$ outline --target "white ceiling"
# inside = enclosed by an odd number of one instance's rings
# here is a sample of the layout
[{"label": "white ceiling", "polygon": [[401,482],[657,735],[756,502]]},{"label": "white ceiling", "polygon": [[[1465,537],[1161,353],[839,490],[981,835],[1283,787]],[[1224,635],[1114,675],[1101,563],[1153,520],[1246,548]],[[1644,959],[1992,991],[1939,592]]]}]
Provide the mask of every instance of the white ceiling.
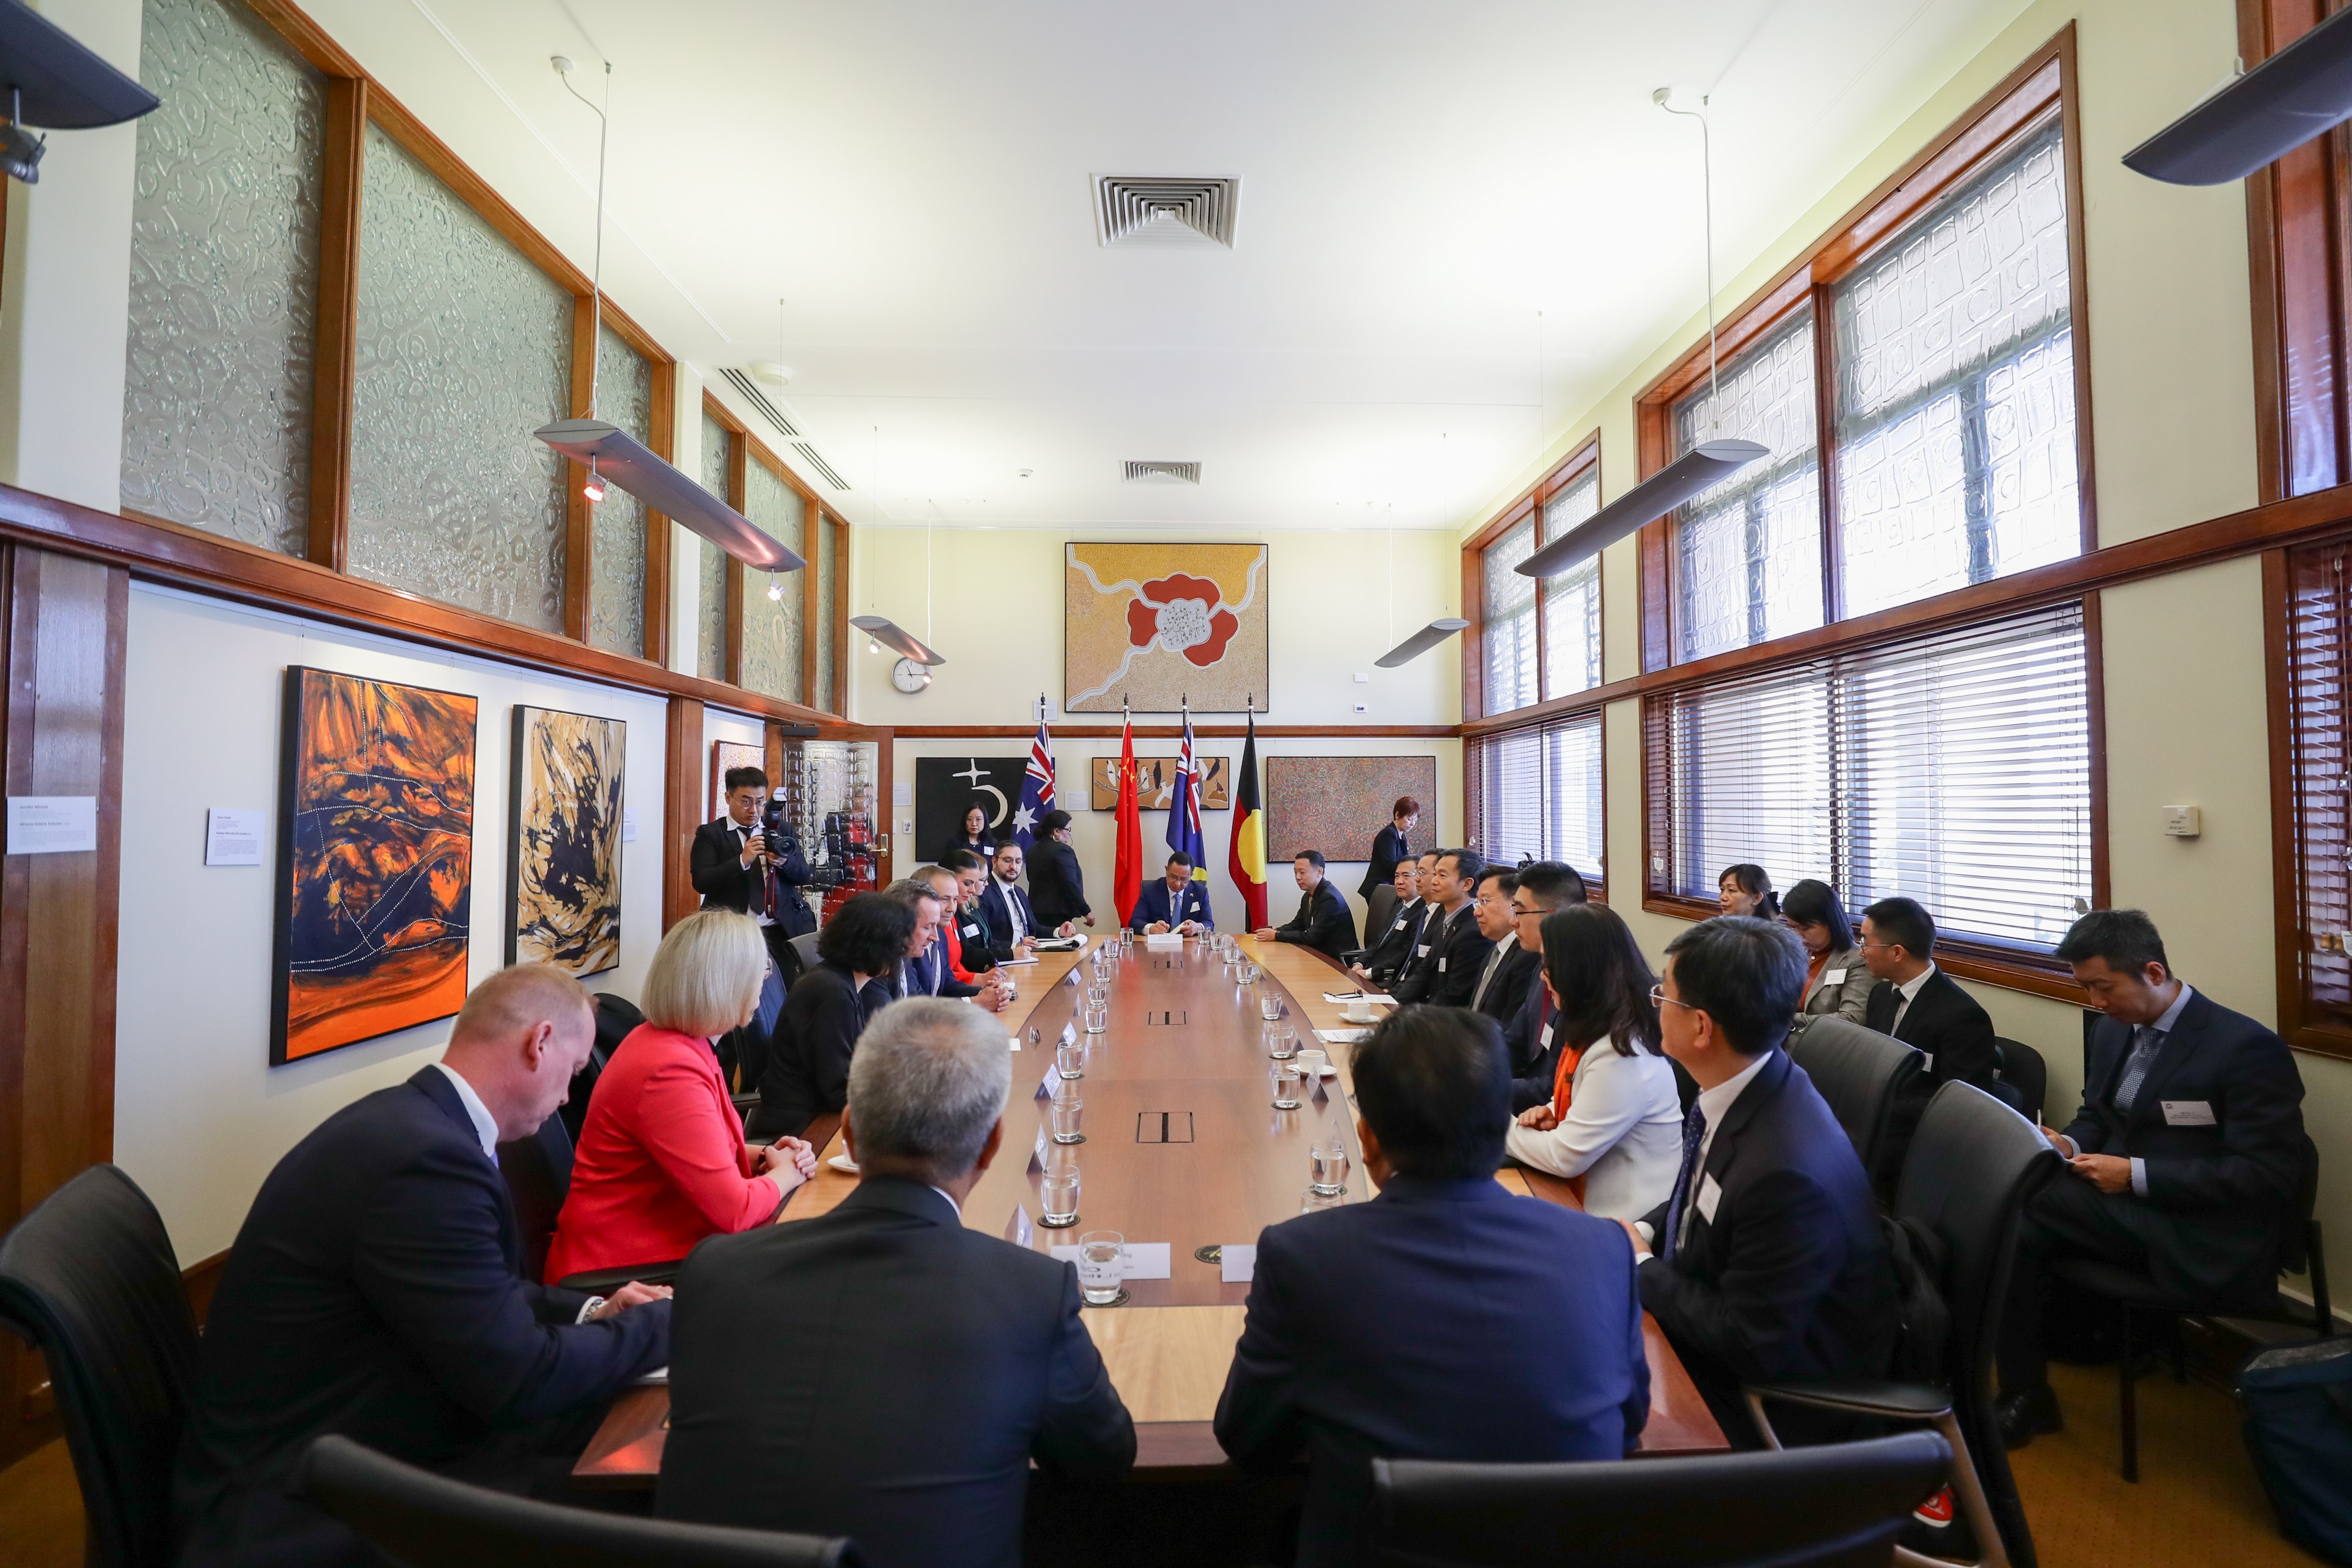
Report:
[{"label": "white ceiling", "polygon": [[[319,19],[544,230],[587,261],[596,120],[565,94],[546,58],[613,59],[606,284],[674,352],[704,371],[780,357],[794,376],[780,397],[854,490],[835,499],[854,521],[1012,525],[1457,528],[1495,500],[1561,427],[1703,306],[1697,128],[1652,106],[1654,87],[1714,98],[1718,276],[1736,273],[2021,8],[2024,0],[1199,0],[1180,7],[1097,0],[858,0],[851,5],[739,0],[319,0]],[[1241,176],[1236,249],[1103,249],[1096,243],[1093,174]],[[1200,460],[1200,487],[1121,485],[1125,458]]]}]

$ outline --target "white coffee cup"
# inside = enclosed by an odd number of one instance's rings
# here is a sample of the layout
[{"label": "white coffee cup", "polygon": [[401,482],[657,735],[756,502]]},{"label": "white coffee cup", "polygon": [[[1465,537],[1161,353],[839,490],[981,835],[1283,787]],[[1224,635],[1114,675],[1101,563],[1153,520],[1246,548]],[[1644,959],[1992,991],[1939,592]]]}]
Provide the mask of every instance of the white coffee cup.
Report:
[{"label": "white coffee cup", "polygon": [[1374,1017],[1372,1005],[1367,998],[1358,998],[1347,1001],[1343,1007],[1343,1017],[1350,1022],[1364,1023],[1371,1022]]},{"label": "white coffee cup", "polygon": [[1324,1051],[1318,1049],[1302,1049],[1296,1055],[1303,1078],[1310,1082],[1323,1074],[1328,1065],[1328,1055]]}]

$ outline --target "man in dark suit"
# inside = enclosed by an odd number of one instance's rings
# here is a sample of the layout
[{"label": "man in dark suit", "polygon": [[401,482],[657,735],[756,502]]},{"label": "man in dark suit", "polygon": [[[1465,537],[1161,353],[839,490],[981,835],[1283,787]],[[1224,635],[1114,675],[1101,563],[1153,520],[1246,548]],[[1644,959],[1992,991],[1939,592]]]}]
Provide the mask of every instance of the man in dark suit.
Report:
[{"label": "man in dark suit", "polygon": [[2077,920],[2055,950],[2105,1017],[2095,1026],[2083,1103],[2063,1133],[2042,1130],[2071,1167],[2027,1203],[2000,1332],[1999,1422],[2011,1448],[2061,1426],[2060,1411],[2045,1377],[2041,1341],[2045,1267],[2053,1257],[2091,1258],[2147,1275],[2167,1293],[2207,1301],[2215,1312],[2266,1302],[2276,1288],[2280,1249],[2309,1153],[2300,1107],[2304,1089],[2292,1052],[2273,1030],[2200,995],[2170,971],[2159,932],[2141,911],[2095,911]]},{"label": "man in dark suit", "polygon": [[1557,1050],[1550,997],[1540,978],[1542,969],[1540,927],[1544,916],[1559,909],[1587,902],[1587,888],[1580,873],[1563,862],[1532,862],[1518,868],[1508,901],[1513,942],[1532,959],[1519,1008],[1503,1023],[1504,1040],[1514,1064],[1513,1114],[1550,1100],[1556,1090]]},{"label": "man in dark suit", "polygon": [[989,878],[982,892],[978,912],[984,928],[987,950],[994,963],[1002,964],[1030,956],[1037,938],[1052,930],[1041,925],[1019,881],[1024,868],[1024,852],[1019,843],[1009,841],[998,847],[992,862]]},{"label": "man in dark suit", "polygon": [[588,998],[575,979],[549,965],[506,969],[475,989],[454,1024],[445,1060],[341,1110],[284,1156],[261,1188],[238,1235],[212,1303],[173,1481],[175,1521],[185,1565],[376,1564],[380,1557],[294,1489],[295,1470],[315,1437],[339,1432],[407,1461],[513,1490],[558,1482],[619,1386],[668,1357],[669,1290],[633,1283],[603,1300],[522,1280],[517,1221],[494,1153],[499,1142],[529,1136],[562,1103],[595,1036]]},{"label": "man in dark suit", "polygon": [[919,888],[928,889],[938,913],[930,944],[922,955],[909,963],[910,995],[932,995],[951,998],[969,998],[992,1011],[1002,1010],[1008,1001],[993,969],[970,982],[957,976],[950,930],[959,920],[969,918],[961,913],[961,878],[940,864],[919,867],[910,881]]},{"label": "man in dark suit", "polygon": [[690,850],[690,877],[705,908],[722,908],[753,916],[785,981],[797,977],[801,967],[790,938],[815,930],[815,920],[799,889],[812,880],[803,851],[788,820],[775,842],[762,830],[759,815],[769,790],[765,773],[756,767],[729,768],[723,779],[728,815],[697,828]]},{"label": "man in dark suit", "polygon": [[1356,930],[1352,915],[1342,894],[1327,880],[1325,858],[1319,851],[1307,850],[1294,856],[1294,875],[1302,894],[1294,918],[1280,926],[1263,927],[1253,933],[1258,939],[1291,943],[1314,947],[1340,964],[1356,945]]},{"label": "man in dark suit", "polygon": [[1205,886],[1193,879],[1193,862],[1181,851],[1169,856],[1163,879],[1143,884],[1127,925],[1131,930],[1143,935],[1214,930]]},{"label": "man in dark suit", "polygon": [[[1849,1139],[1806,1075],[1781,1050],[1806,980],[1807,956],[1799,938],[1782,924],[1726,915],[1691,926],[1667,946],[1660,1024],[1665,1052],[1688,1070],[1701,1091],[1685,1121],[1684,1162],[1669,1200],[1635,1228],[1643,1302],[1665,1332],[1727,1437],[1751,1447],[1759,1439],[1738,1396],[1741,1384],[1800,1377],[1874,1378],[1885,1375],[1896,1334],[1896,1286],[1867,1180]],[[1843,1427],[1792,1410],[1774,1417],[1784,1436],[1832,1437]]]},{"label": "man in dark suit", "polygon": [[958,982],[947,969],[940,926],[951,905],[925,873],[938,873],[938,867],[924,867],[914,876],[898,881],[885,890],[887,894],[907,904],[915,915],[915,926],[896,975],[887,983],[892,999],[914,996],[940,996],[956,998],[975,995],[979,988]]},{"label": "man in dark suit", "polygon": [[1507,1118],[1508,1065],[1492,1022],[1461,1009],[1405,1009],[1379,1025],[1352,1057],[1364,1172],[1380,1186],[1376,1198],[1287,1220],[1260,1233],[1244,1326],[1214,1420],[1217,1438],[1237,1464],[1283,1464],[1305,1449],[1311,1462],[1297,1558],[1302,1568],[1349,1568],[1363,1559],[1370,1461],[1380,1457],[1521,1462],[1616,1459],[1632,1447],[1646,1421],[1649,1384],[1631,1252],[1614,1225],[1555,1205],[1510,1196],[1494,1180]]},{"label": "man in dark suit", "polygon": [[1058,809],[1046,812],[1039,821],[1036,838],[1028,860],[1029,896],[1038,922],[1046,929],[1066,933],[1080,921],[1091,929],[1096,923],[1084,892],[1083,873],[1072,845],[1071,815]]},{"label": "man in dark suit", "polygon": [[1430,908],[1419,895],[1420,862],[1415,858],[1399,862],[1393,878],[1395,907],[1387,924],[1376,932],[1368,925],[1364,935],[1369,946],[1349,970],[1358,979],[1383,986],[1410,956]]},{"label": "man in dark suit", "polygon": [[1493,945],[1480,931],[1471,902],[1484,866],[1475,852],[1460,849],[1443,851],[1423,866],[1423,893],[1435,908],[1412,956],[1391,990],[1400,1003],[1423,1002],[1444,1006],[1466,1006]]},{"label": "man in dark suit", "polygon": [[[1540,967],[1540,953],[1528,951],[1517,941],[1512,901],[1518,887],[1518,875],[1511,870],[1490,866],[1482,871],[1472,911],[1479,931],[1492,945],[1467,1002],[1470,1009],[1495,1020],[1499,1030],[1506,1028],[1522,1009],[1528,991]],[[1513,1060],[1514,1073],[1528,1071],[1533,1062]]]},{"label": "man in dark suit", "polygon": [[1864,965],[1879,980],[1867,999],[1864,1026],[1915,1046],[1925,1054],[1924,1070],[1913,1078],[1894,1108],[1885,1169],[1899,1174],[1905,1149],[1930,1098],[1948,1082],[1961,1082],[2000,1098],[1994,1081],[1995,1034],[1989,1016],[1979,1003],[1931,961],[1936,932],[1932,916],[1914,900],[1894,896],[1868,906],[1862,920],[1862,950]]},{"label": "man in dark suit", "polygon": [[944,1563],[1017,1568],[1030,1462],[1080,1477],[1116,1477],[1134,1460],[1134,1428],[1083,1322],[1074,1266],[962,1226],[959,1208],[999,1150],[1012,1063],[998,1023],[963,1005],[921,998],[891,1005],[869,1024],[854,1059],[843,1132],[863,1170],[859,1186],[827,1215],[707,1241],[690,1255],[681,1274],[671,1375],[672,1416],[656,1509],[670,1519],[852,1537],[870,1568],[922,1568]]}]

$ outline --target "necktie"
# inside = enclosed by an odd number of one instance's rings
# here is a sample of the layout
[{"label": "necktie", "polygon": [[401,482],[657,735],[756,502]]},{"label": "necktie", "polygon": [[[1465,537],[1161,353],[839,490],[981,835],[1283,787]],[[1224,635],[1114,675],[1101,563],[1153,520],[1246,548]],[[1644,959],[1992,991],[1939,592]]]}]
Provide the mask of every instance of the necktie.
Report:
[{"label": "necktie", "polygon": [[2114,1103],[2120,1111],[2130,1112],[2164,1035],[2150,1026],[2138,1026],[2134,1030],[2133,1043],[2116,1092]]},{"label": "necktie", "polygon": [[1657,1255],[1671,1259],[1676,1247],[1681,1218],[1697,1166],[1706,1128],[1706,1114],[1695,1102],[1685,1117],[1683,1159],[1666,1211],[1664,1236]]},{"label": "necktie", "polygon": [[1472,1003],[1474,1010],[1479,1007],[1488,986],[1506,956],[1507,949],[1497,942],[1479,981]]}]

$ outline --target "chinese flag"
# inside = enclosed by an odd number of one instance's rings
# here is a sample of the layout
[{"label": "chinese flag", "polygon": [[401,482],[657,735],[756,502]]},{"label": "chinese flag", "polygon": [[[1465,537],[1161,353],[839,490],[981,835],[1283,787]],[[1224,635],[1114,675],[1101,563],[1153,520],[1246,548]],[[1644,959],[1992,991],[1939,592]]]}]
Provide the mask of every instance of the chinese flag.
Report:
[{"label": "chinese flag", "polygon": [[1254,711],[1248,719],[1248,732],[1233,797],[1233,829],[1229,856],[1229,873],[1247,911],[1243,929],[1254,931],[1267,925],[1265,862],[1265,816],[1260,804],[1255,753]]},{"label": "chinese flag", "polygon": [[1141,832],[1130,716],[1123,721],[1122,747],[1118,774],[1117,831],[1113,882],[1113,892],[1118,919],[1123,925],[1130,918],[1143,883]]}]

